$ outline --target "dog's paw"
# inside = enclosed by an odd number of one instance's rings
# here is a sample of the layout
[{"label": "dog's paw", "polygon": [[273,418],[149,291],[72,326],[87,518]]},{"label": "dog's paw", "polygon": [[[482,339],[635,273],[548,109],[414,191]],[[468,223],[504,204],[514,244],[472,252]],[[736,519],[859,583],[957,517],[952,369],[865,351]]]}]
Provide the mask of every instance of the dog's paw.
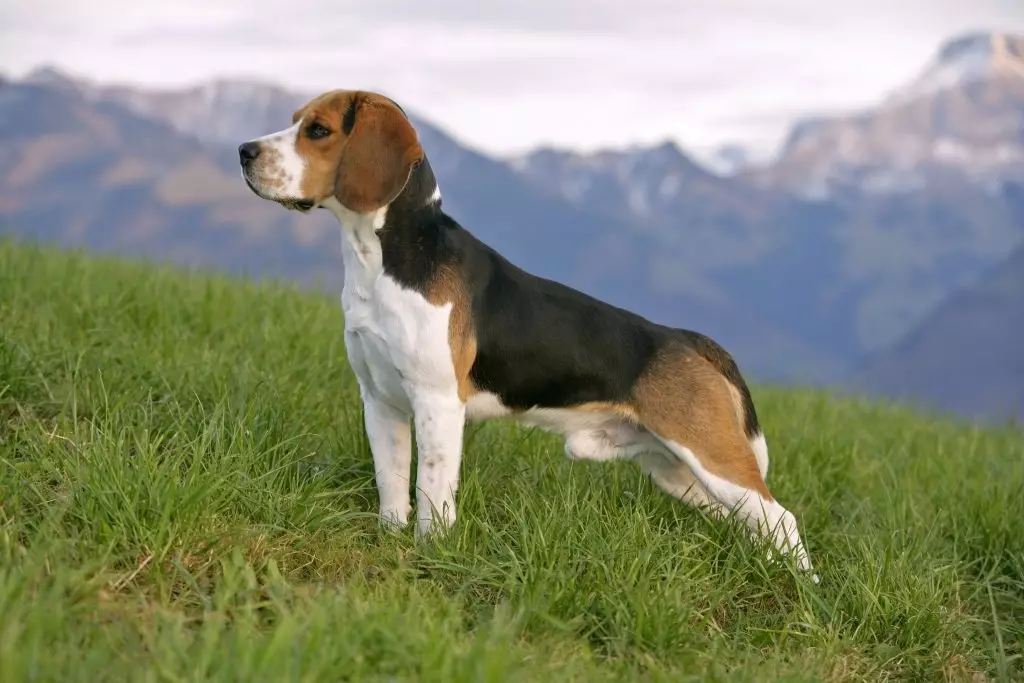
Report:
[{"label": "dog's paw", "polygon": [[400,510],[382,510],[379,516],[379,527],[386,532],[393,533],[398,533],[405,529],[408,525],[408,513],[403,514]]}]

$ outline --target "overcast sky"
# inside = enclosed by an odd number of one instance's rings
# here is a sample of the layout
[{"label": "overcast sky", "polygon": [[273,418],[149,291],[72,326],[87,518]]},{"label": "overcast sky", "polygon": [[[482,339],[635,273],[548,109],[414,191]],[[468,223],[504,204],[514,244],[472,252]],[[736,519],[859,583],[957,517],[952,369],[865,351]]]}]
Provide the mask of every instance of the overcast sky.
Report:
[{"label": "overcast sky", "polygon": [[504,155],[543,143],[582,148],[647,143],[671,138],[697,152],[732,141],[769,149],[797,116],[867,105],[915,75],[947,37],[966,31],[996,29],[1024,33],[1024,0],[522,0],[490,4],[494,0],[161,0],[0,0],[0,69],[15,76],[45,62],[97,79],[148,84],[183,84],[218,76],[257,77],[312,91],[337,87],[363,87],[381,90],[481,150]]}]

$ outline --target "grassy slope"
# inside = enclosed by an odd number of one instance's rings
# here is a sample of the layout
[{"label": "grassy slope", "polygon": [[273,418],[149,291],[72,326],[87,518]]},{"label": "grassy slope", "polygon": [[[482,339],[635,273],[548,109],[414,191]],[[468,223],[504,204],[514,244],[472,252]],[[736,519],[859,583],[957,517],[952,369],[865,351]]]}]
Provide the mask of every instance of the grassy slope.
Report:
[{"label": "grassy slope", "polygon": [[344,358],[336,299],[0,244],[0,680],[422,680],[426,681],[791,680],[965,679],[1021,677],[1024,610],[1024,440],[1010,431],[983,431],[800,392],[757,391],[772,450],[771,486],[797,514],[824,583],[817,587],[795,580],[786,567],[768,566],[737,525],[712,523],[653,489],[630,464],[569,463],[555,437],[500,423],[470,428],[458,526],[451,538],[417,547],[410,535],[386,538],[376,531],[372,470],[354,384]]}]

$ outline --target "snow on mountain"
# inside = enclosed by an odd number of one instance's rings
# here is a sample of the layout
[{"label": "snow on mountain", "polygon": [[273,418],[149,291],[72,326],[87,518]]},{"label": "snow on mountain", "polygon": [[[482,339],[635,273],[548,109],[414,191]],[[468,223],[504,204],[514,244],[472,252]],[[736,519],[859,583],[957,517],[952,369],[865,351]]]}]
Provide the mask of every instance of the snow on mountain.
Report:
[{"label": "snow on mountain", "polygon": [[613,196],[620,196],[629,216],[650,217],[672,202],[683,190],[684,184],[692,181],[713,182],[714,177],[693,161],[673,142],[666,142],[652,147],[633,146],[620,150],[603,150],[589,154],[545,148],[510,161],[510,166],[539,185],[554,191],[575,204],[599,204]]},{"label": "snow on mountain", "polygon": [[291,119],[292,113],[313,95],[287,90],[273,83],[250,79],[218,79],[188,87],[171,89],[140,88],[135,86],[98,84],[50,67],[42,67],[27,74],[23,82],[47,86],[73,89],[87,100],[112,102],[125,107],[140,116],[164,121],[180,132],[208,143],[236,144],[237,140],[259,136],[276,129]]},{"label": "snow on mountain", "polygon": [[714,150],[702,160],[709,169],[718,175],[728,177],[732,176],[755,165],[766,161],[763,157],[756,154],[751,148],[738,144],[725,144]]},{"label": "snow on mountain", "polygon": [[905,102],[961,86],[970,82],[979,81],[1001,75],[1024,78],[1024,38],[997,33],[975,33],[956,38],[943,45],[933,63],[929,64],[916,79],[890,96],[890,103]]},{"label": "snow on mountain", "polygon": [[141,115],[156,116],[167,119],[179,130],[190,133],[202,140],[211,142],[243,139],[264,134],[290,120],[293,112],[308,98],[267,83],[248,80],[217,80],[182,91],[165,93],[161,96],[129,89],[109,93]]},{"label": "snow on mountain", "polygon": [[820,199],[848,192],[879,195],[904,194],[932,184],[969,182],[997,194],[1006,182],[1024,182],[1024,38],[994,32],[956,37],[941,46],[934,60],[914,80],[885,97],[876,107],[845,116],[809,118],[794,125],[775,163],[768,167],[746,170],[740,175],[759,185],[784,188],[806,198]]},{"label": "snow on mountain", "polygon": [[[288,90],[274,83],[250,79],[236,79],[222,78],[188,87],[167,89],[99,84],[43,66],[24,77],[24,82],[59,88],[71,89],[87,100],[111,102],[127,108],[137,115],[167,123],[179,132],[209,144],[233,147],[241,141],[264,135],[290,122],[294,111],[317,94]],[[475,163],[479,156],[433,124],[410,112],[410,116],[426,148],[430,150],[435,173],[445,177],[458,172],[461,165]]]}]

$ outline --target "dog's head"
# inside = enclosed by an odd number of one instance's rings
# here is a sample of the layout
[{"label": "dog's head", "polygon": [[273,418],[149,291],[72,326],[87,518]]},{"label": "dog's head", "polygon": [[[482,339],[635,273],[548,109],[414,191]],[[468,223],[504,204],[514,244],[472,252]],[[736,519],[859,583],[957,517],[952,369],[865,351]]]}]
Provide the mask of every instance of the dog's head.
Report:
[{"label": "dog's head", "polygon": [[408,182],[413,168],[423,160],[423,152],[414,129],[404,112],[390,99],[372,92],[335,90],[315,98],[294,113],[292,125],[284,130],[244,143],[238,148],[243,177],[250,188],[260,197],[277,202],[288,208],[307,211],[334,197],[347,210],[359,213],[369,213],[388,205],[400,194]]}]

